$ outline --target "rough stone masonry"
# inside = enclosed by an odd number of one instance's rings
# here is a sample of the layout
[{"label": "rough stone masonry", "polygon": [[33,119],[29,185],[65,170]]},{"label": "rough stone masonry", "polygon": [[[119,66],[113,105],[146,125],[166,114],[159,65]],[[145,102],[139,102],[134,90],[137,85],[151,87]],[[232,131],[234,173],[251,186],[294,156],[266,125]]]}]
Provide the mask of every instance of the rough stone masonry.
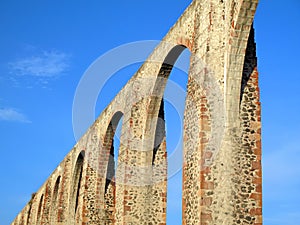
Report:
[{"label": "rough stone masonry", "polygon": [[[183,143],[182,225],[233,224],[245,224],[262,225],[262,181],[261,158],[261,118],[256,53],[252,24],[258,0],[194,0],[145,62],[107,107],[64,159],[14,220],[12,225],[94,225],[98,224],[137,225],[142,224],[161,225],[166,224],[167,178],[167,154],[164,121],[164,109],[163,94],[172,66],[183,50],[187,48],[191,53],[184,117]],[[122,120],[122,127],[117,166],[114,161],[116,150],[113,143],[116,126]]]}]

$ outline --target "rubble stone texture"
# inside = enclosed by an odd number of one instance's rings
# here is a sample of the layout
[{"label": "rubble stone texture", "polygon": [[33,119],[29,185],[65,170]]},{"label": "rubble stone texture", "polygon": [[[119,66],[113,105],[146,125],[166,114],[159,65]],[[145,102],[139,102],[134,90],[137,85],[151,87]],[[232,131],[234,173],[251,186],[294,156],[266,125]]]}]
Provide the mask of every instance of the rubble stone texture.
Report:
[{"label": "rubble stone texture", "polygon": [[[261,117],[255,44],[252,24],[258,0],[194,0],[141,67],[98,118],[36,193],[12,223],[14,225],[91,225],[102,224],[133,225],[137,224],[158,225],[166,224],[167,188],[167,155],[165,134],[163,93],[173,64],[186,47],[191,53],[184,118],[183,177],[182,216],[184,225],[233,224],[245,224],[262,225],[262,181],[261,158]],[[122,121],[121,139],[117,158],[118,162],[116,167],[114,157],[116,153],[113,142],[116,126]]]}]

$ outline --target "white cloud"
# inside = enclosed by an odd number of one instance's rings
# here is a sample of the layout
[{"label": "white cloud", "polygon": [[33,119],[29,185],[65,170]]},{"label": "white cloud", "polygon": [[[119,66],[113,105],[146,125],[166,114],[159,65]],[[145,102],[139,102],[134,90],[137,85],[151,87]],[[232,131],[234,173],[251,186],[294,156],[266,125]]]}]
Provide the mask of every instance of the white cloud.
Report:
[{"label": "white cloud", "polygon": [[8,64],[13,75],[26,76],[32,76],[40,78],[49,78],[56,77],[64,73],[69,67],[69,55],[61,52],[55,51],[45,51],[41,53],[41,54],[17,60]]},{"label": "white cloud", "polygon": [[12,108],[3,108],[1,109],[0,110],[0,121],[10,121],[26,123],[30,123],[31,121],[27,119],[27,117],[23,114]]}]

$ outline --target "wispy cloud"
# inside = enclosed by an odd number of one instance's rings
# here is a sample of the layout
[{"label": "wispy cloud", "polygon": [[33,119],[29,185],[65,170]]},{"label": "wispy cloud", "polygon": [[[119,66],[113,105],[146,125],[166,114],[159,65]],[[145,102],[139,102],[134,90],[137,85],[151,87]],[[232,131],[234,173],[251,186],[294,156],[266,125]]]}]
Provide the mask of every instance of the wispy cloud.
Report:
[{"label": "wispy cloud", "polygon": [[31,76],[49,78],[58,76],[64,73],[69,67],[69,55],[61,52],[55,51],[45,51],[40,54],[35,56],[33,56],[17,60],[8,64],[10,68],[12,73],[16,75],[23,76]]},{"label": "wispy cloud", "polygon": [[32,88],[37,85],[47,89],[49,81],[56,79],[65,74],[69,70],[70,66],[70,55],[60,51],[55,50],[47,51],[39,51],[32,47],[27,56],[8,63],[9,75],[9,80],[13,83],[15,87],[21,87]]},{"label": "wispy cloud", "polygon": [[27,123],[31,123],[31,121],[23,114],[19,112],[15,109],[11,108],[4,108],[0,109],[0,121],[5,121],[18,122]]}]

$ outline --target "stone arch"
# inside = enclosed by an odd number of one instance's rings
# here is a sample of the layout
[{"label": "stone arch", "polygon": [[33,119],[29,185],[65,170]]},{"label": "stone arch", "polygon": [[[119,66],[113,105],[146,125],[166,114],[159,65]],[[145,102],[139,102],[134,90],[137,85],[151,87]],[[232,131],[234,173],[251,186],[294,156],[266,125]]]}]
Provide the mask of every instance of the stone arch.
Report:
[{"label": "stone arch", "polygon": [[29,225],[31,221],[32,217],[32,211],[35,195],[36,197],[36,193],[32,193],[31,198],[28,204],[28,208],[26,221],[26,225]]},{"label": "stone arch", "polygon": [[37,225],[41,224],[41,220],[42,216],[43,206],[44,194],[42,194],[40,198],[40,199],[37,211],[36,223]]},{"label": "stone arch", "polygon": [[[153,147],[152,164],[154,164],[157,152],[159,148],[163,141],[165,135],[164,114],[164,102],[163,97],[168,80],[174,65],[177,60],[183,51],[188,48],[191,53],[191,45],[186,46],[187,42],[181,39],[176,40],[180,44],[168,44],[169,50],[166,55],[162,63],[158,73],[155,79],[154,85],[152,91],[150,95],[150,101],[147,112],[146,126],[145,131],[151,130],[154,135],[152,138],[154,140]],[[159,118],[162,123],[156,123]]]},{"label": "stone arch", "polygon": [[[148,72],[142,75],[144,68],[141,68],[132,86],[131,90],[133,98],[128,101],[133,103],[127,108],[125,125],[130,130],[127,134],[131,141],[124,143],[129,145],[122,154],[122,159],[126,159],[125,168],[118,167],[118,175],[121,168],[123,177],[119,177],[124,180],[125,187],[121,187],[117,186],[117,193],[118,197],[123,198],[123,203],[116,204],[116,214],[125,214],[128,218],[132,213],[135,219],[132,221],[146,221],[149,216],[153,219],[154,223],[165,223],[166,219],[166,199],[167,167],[165,145],[165,138],[163,116],[163,106],[162,99],[167,81],[174,64],[183,51],[187,46],[170,42],[163,41],[157,48],[155,53],[151,55],[145,66]],[[118,217],[116,223],[123,223],[128,219],[123,217]],[[157,129],[159,113],[162,122]],[[160,129],[160,135],[156,136]],[[138,93],[136,88],[141,89]],[[159,160],[158,159],[157,155],[161,156]],[[129,116],[127,112],[131,113]]]},{"label": "stone arch", "polygon": [[43,211],[41,221],[42,224],[46,224],[49,223],[50,216],[51,204],[51,198],[52,194],[51,191],[52,187],[51,185],[51,181],[49,180],[45,185],[44,195],[43,206]]},{"label": "stone arch", "polygon": [[[238,4],[234,3],[235,8],[235,12],[231,19],[230,35],[229,40],[230,48],[228,51],[228,64],[227,71],[225,79],[225,94],[228,100],[227,109],[226,116],[228,123],[236,127],[240,126],[235,122],[238,121],[239,111],[239,104],[235,104],[235,98],[241,98],[241,92],[244,88],[241,84],[243,81],[243,75],[245,60],[249,39],[249,37],[251,41],[253,35],[251,30],[253,25],[253,22],[255,11],[259,0],[255,0],[251,2],[246,1],[242,1]],[[228,108],[230,106],[230,111]]]},{"label": "stone arch", "polygon": [[[167,155],[166,130],[165,123],[166,116],[164,106],[165,105],[164,96],[166,86],[173,68],[177,60],[184,50],[188,49],[191,53],[190,47],[182,44],[178,44],[172,47],[166,55],[156,78],[151,96],[150,97],[150,103],[147,111],[148,115],[147,114],[146,130],[148,133],[150,129],[153,134],[152,138],[153,142],[152,167],[152,183],[150,200],[149,204],[150,208],[149,210],[155,219],[155,222],[166,222],[167,192],[167,172],[168,168]],[[182,43],[186,42],[178,42]]]},{"label": "stone arch", "polygon": [[72,179],[71,183],[70,192],[69,207],[70,219],[75,219],[75,216],[77,212],[79,201],[80,189],[82,177],[84,160],[85,155],[85,151],[81,151],[78,155],[76,159],[76,162],[74,167]]},{"label": "stone arch", "polygon": [[28,208],[26,220],[25,224],[28,225],[29,223],[29,222],[31,215],[31,211],[32,207],[31,204],[28,204]]},{"label": "stone arch", "polygon": [[54,224],[58,222],[57,213],[58,212],[57,209],[59,198],[59,191],[61,179],[61,176],[59,175],[56,180],[54,186],[52,195],[51,204],[50,217],[50,221],[51,225],[52,223]]},{"label": "stone arch", "polygon": [[106,160],[107,164],[105,170],[105,175],[104,198],[104,211],[105,213],[104,218],[105,222],[109,223],[113,223],[115,215],[116,187],[116,183],[115,175],[116,171],[115,164],[115,154],[118,153],[118,149],[115,149],[116,136],[115,136],[117,128],[122,119],[123,115],[122,111],[117,111],[113,116],[109,124],[105,134],[103,146],[103,151],[106,156]]},{"label": "stone arch", "polygon": [[[147,126],[151,125],[150,121],[153,120],[153,116],[156,118],[162,118],[164,121],[164,108],[163,110],[164,104],[163,97],[165,90],[165,88],[172,70],[175,63],[181,54],[185,49],[190,49],[186,46],[182,44],[174,46],[168,53],[164,60],[160,69],[157,77],[155,83],[151,97],[151,100],[149,108],[150,109],[147,120]],[[157,149],[162,142],[163,136],[157,134],[161,134],[165,133],[160,131],[165,127],[157,123],[153,123],[156,124],[155,131],[154,145],[153,156],[152,162],[154,162]]]}]

